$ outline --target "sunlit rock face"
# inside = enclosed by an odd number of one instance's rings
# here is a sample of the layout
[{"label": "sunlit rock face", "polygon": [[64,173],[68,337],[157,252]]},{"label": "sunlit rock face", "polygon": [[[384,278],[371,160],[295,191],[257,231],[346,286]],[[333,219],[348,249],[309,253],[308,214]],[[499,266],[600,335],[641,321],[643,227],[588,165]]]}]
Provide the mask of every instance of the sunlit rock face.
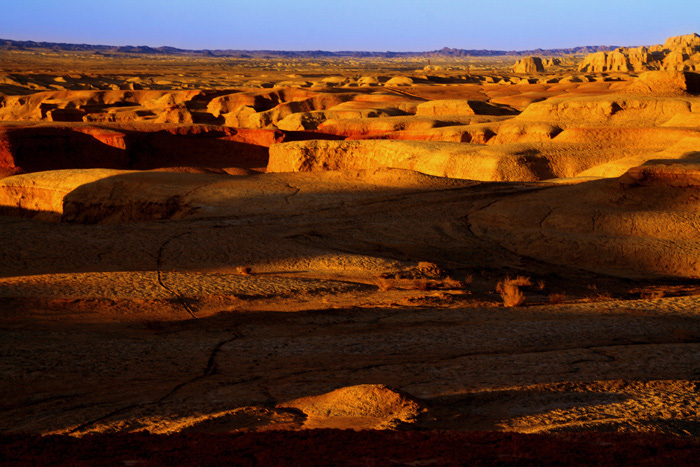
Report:
[{"label": "sunlit rock face", "polygon": [[696,33],[688,35],[671,37],[662,45],[647,47],[625,48],[619,48],[612,52],[598,52],[587,56],[579,67],[579,71],[599,73],[606,72],[623,72],[657,70],[680,71],[700,71],[700,37]]}]

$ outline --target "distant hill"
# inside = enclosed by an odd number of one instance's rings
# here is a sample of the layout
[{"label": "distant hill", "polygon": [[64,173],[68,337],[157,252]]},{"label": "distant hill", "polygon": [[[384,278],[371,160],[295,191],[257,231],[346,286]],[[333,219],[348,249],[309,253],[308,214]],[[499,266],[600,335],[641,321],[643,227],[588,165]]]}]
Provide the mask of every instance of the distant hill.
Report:
[{"label": "distant hill", "polygon": [[610,51],[619,48],[616,46],[583,46],[579,47],[562,49],[543,49],[539,48],[533,50],[513,51],[487,50],[469,50],[448,48],[446,47],[442,49],[429,52],[421,52],[422,55],[454,57],[472,57],[495,56],[549,56],[572,55],[583,55],[603,51]]},{"label": "distant hill", "polygon": [[564,49],[541,49],[518,51],[484,50],[472,50],[445,48],[438,50],[422,52],[389,52],[341,51],[335,52],[318,50],[306,51],[246,50],[190,50],[171,47],[127,46],[119,46],[23,41],[0,39],[0,50],[20,50],[24,51],[39,50],[48,50],[70,52],[89,52],[101,54],[148,54],[182,56],[222,57],[241,58],[263,58],[267,57],[294,58],[365,58],[369,57],[384,58],[407,57],[485,57],[537,55],[541,56],[578,55],[583,55],[596,52],[614,50],[618,46],[586,46]]}]

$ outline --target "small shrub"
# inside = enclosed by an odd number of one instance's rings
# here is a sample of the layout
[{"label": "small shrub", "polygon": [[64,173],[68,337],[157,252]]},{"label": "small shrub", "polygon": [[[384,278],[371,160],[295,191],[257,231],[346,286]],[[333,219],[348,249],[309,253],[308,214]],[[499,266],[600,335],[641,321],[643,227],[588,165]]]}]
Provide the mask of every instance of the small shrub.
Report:
[{"label": "small shrub", "polygon": [[413,279],[408,285],[407,289],[426,291],[430,289],[430,284],[428,280],[426,279]]},{"label": "small shrub", "polygon": [[601,293],[598,293],[590,296],[589,299],[594,302],[603,301],[608,301],[613,299],[613,298],[609,293],[605,292]]},{"label": "small shrub", "polygon": [[688,330],[689,329],[680,328],[673,331],[673,336],[676,341],[682,343],[693,342],[694,338],[693,333]]},{"label": "small shrub", "polygon": [[528,286],[532,285],[531,281],[529,277],[522,276],[518,276],[514,279],[510,279],[511,283],[519,287]]},{"label": "small shrub", "polygon": [[252,273],[252,269],[249,267],[240,266],[236,268],[236,271],[241,275],[251,275]]},{"label": "small shrub", "polygon": [[380,291],[387,291],[392,290],[395,286],[395,281],[391,279],[382,277],[375,279],[375,283],[378,287]]},{"label": "small shrub", "polygon": [[442,280],[442,285],[444,288],[451,289],[460,289],[467,285],[468,283],[454,279],[448,276],[448,277]]},{"label": "small shrub", "polygon": [[642,292],[640,294],[640,298],[646,300],[659,299],[664,297],[664,292],[660,290],[656,290],[652,291],[648,291]]},{"label": "small shrub", "polygon": [[155,320],[149,320],[144,322],[146,327],[149,331],[157,334],[163,332],[165,327],[163,321]]},{"label": "small shrub", "polygon": [[540,280],[537,285],[538,290],[543,291],[545,288],[545,282],[542,280]]},{"label": "small shrub", "polygon": [[519,288],[517,279],[506,278],[502,281],[497,283],[496,290],[503,300],[505,307],[516,307],[522,305],[525,300],[525,296]]},{"label": "small shrub", "polygon": [[549,303],[553,305],[560,304],[564,302],[567,296],[563,293],[553,293],[549,295]]}]

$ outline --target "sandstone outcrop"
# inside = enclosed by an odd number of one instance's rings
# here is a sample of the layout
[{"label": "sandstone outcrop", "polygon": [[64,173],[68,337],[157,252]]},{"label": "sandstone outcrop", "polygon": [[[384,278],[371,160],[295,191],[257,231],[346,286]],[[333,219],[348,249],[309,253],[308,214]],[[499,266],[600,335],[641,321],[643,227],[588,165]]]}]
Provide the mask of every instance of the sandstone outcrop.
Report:
[{"label": "sandstone outcrop", "polygon": [[508,106],[496,105],[482,101],[461,99],[445,99],[443,100],[435,100],[421,103],[416,106],[416,115],[421,116],[472,115],[514,115],[518,112]]},{"label": "sandstone outcrop", "polygon": [[269,213],[293,213],[308,209],[327,208],[338,204],[375,196],[377,192],[396,193],[426,189],[437,190],[471,186],[473,182],[434,177],[408,170],[374,168],[370,170],[359,170],[340,172],[266,174],[232,176],[226,173],[214,173],[179,171],[130,171],[107,169],[73,169],[48,171],[12,176],[0,180],[0,214],[31,218],[47,221],[58,221],[89,224],[149,221],[167,219],[254,215]]},{"label": "sandstone outcrop", "polygon": [[314,130],[327,120],[357,120],[361,119],[389,117],[403,115],[403,112],[391,108],[383,109],[344,109],[335,107],[338,110],[330,110],[303,112],[296,112],[288,115],[282,119],[276,122],[275,126],[280,130],[293,131]]},{"label": "sandstone outcrop", "polygon": [[453,178],[488,181],[535,181],[563,176],[569,169],[569,164],[575,162],[566,160],[574,155],[565,156],[550,154],[562,160],[555,164],[548,160],[548,154],[540,154],[536,147],[525,145],[482,146],[482,145],[449,142],[427,141],[362,140],[358,141],[308,141],[277,144],[270,147],[270,161],[267,168],[268,172],[313,172],[317,171],[371,169],[377,167],[387,167],[407,169],[430,175]]},{"label": "sandstone outcrop", "polygon": [[545,71],[544,66],[541,57],[532,56],[520,59],[516,62],[512,69],[514,73],[529,74],[541,73]]},{"label": "sandstone outcrop", "polygon": [[326,120],[317,126],[317,130],[323,133],[341,136],[352,139],[406,130],[421,131],[439,127],[442,127],[457,123],[462,123],[463,118],[469,118],[466,116],[453,115],[440,117],[430,116],[403,116],[370,118],[332,119]]},{"label": "sandstone outcrop", "polygon": [[0,120],[19,121],[23,120],[64,121],[86,121],[90,119],[90,115],[130,108],[143,111],[151,111],[141,114],[132,114],[144,121],[153,120],[156,114],[169,111],[175,108],[186,109],[186,103],[202,98],[208,98],[208,94],[204,91],[150,91],[63,91],[41,92],[29,95],[11,96],[0,96]]},{"label": "sandstone outcrop", "polygon": [[267,163],[269,145],[283,140],[285,136],[282,132],[271,130],[236,129],[204,125],[140,124],[123,124],[106,127],[100,127],[88,124],[67,125],[63,124],[43,124],[39,125],[13,125],[0,128],[0,170],[15,172],[32,172],[57,169],[84,168],[136,169],[143,170],[172,167],[229,168],[264,168]]},{"label": "sandstone outcrop", "polygon": [[673,49],[681,47],[687,47],[691,48],[696,47],[700,47],[700,36],[696,33],[692,33],[692,34],[676,36],[668,38],[663,45],[663,49]]},{"label": "sandstone outcrop", "polygon": [[700,94],[700,73],[688,72],[666,71],[649,71],[641,74],[624,92],[634,94],[650,94],[658,96],[668,96],[692,94]]},{"label": "sandstone outcrop", "polygon": [[679,114],[688,114],[697,110],[700,103],[694,98],[660,98],[649,96],[632,96],[624,94],[611,94],[602,96],[584,96],[556,97],[530,104],[515,120],[526,121],[551,122],[560,126],[599,126],[603,125],[622,126],[653,126],[662,124]]},{"label": "sandstone outcrop", "polygon": [[598,52],[588,55],[579,66],[579,71],[596,73],[613,72],[623,72],[656,70],[679,71],[700,71],[700,36],[695,34],[671,37],[662,45],[646,47],[619,48],[611,52]]}]

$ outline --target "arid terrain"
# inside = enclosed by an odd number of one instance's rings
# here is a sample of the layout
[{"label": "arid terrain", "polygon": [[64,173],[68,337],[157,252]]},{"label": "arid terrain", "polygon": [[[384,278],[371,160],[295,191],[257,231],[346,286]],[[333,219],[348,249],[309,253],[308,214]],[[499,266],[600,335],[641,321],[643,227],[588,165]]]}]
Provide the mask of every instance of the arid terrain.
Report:
[{"label": "arid terrain", "polygon": [[[6,47],[0,51],[0,445],[10,460],[31,459],[45,434],[119,443],[140,431],[198,444],[201,435],[258,434],[261,447],[276,436],[343,437],[364,446],[365,435],[316,429],[384,430],[375,440],[399,439],[488,443],[511,452],[503,465],[529,459],[524,438],[545,450],[552,439],[595,453],[597,444],[609,446],[660,446],[623,462],[613,449],[599,464],[619,465],[664,455],[664,449],[698,450],[700,419],[700,36],[691,33],[655,46],[536,56],[464,56],[447,51],[431,56],[319,57],[269,54],[221,56]],[[439,458],[396,455],[394,464],[441,462]],[[55,450],[69,453],[73,438],[56,437]],[[513,442],[488,435],[463,432],[515,432]],[[150,459],[135,454],[120,465],[147,465]]]}]

